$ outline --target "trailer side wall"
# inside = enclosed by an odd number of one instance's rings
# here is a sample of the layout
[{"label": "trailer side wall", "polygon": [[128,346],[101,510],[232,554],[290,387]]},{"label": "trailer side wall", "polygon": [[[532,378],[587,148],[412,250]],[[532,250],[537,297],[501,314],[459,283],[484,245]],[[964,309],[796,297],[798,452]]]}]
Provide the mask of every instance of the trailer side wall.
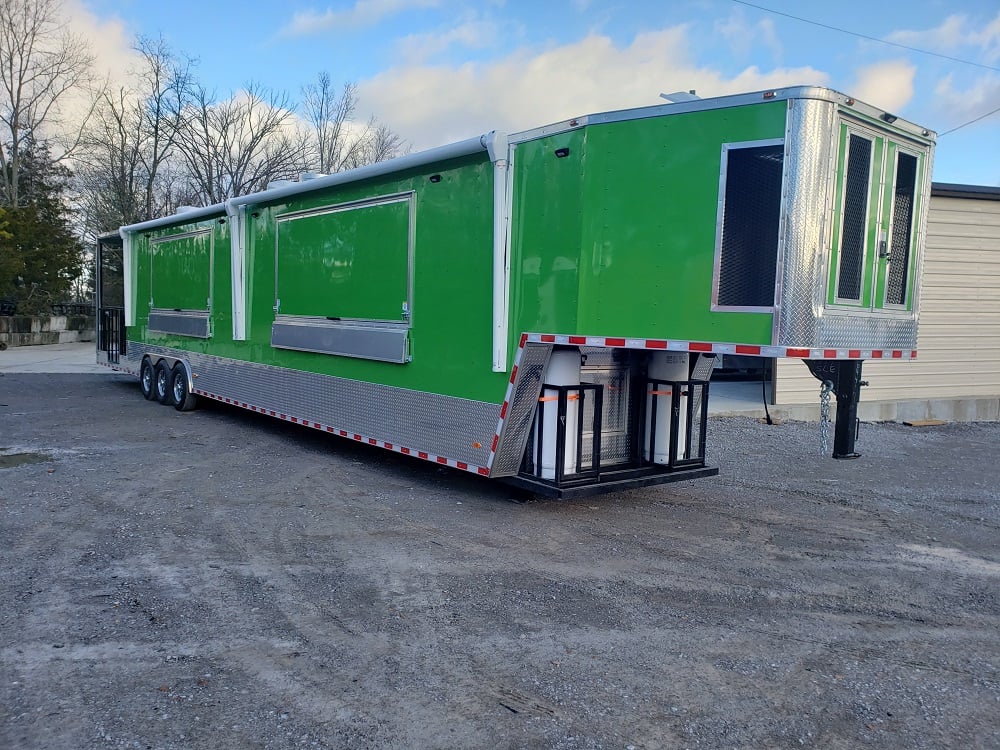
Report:
[{"label": "trailer side wall", "polygon": [[[250,207],[247,225],[247,340],[232,340],[232,301],[229,223],[224,217],[155,231],[137,241],[139,317],[132,336],[151,345],[201,353],[224,358],[455,397],[498,403],[503,398],[508,376],[491,372],[491,345],[481,332],[489,330],[491,318],[493,223],[492,211],[493,167],[484,154],[441,162],[431,167],[301,195],[279,203]],[[335,253],[291,259],[286,245],[284,277],[276,284],[282,230],[288,238],[289,215],[322,215],[326,209],[382,197],[412,194],[412,277],[408,313],[410,361],[401,364],[271,347],[271,337],[279,288],[282,311],[319,315],[325,311],[322,290],[318,290],[305,264],[316,262],[311,271],[320,272]],[[208,227],[212,232],[212,333],[208,340],[161,333],[148,329],[151,241]],[[369,253],[385,251],[384,259],[356,263],[357,278],[343,278],[328,291],[330,317],[360,313],[382,317],[401,312],[399,260],[400,217],[394,213],[389,232],[368,221],[364,211],[339,214],[343,231],[352,236],[358,250]],[[327,247],[345,238],[330,236],[336,227],[325,222],[304,223],[302,236],[293,239]],[[397,269],[391,285],[376,283],[379,262]],[[167,279],[156,278],[157,288],[184,281],[174,274]],[[367,294],[385,295],[384,299],[365,298]]]}]

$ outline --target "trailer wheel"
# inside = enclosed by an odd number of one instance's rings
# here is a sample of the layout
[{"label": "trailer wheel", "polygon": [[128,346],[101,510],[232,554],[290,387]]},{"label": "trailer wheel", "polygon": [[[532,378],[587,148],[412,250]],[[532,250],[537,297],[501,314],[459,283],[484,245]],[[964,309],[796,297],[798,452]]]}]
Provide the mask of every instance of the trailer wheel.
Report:
[{"label": "trailer wheel", "polygon": [[145,357],[140,364],[139,380],[141,392],[146,400],[153,400],[155,397],[155,380],[154,369],[149,359]]},{"label": "trailer wheel", "polygon": [[173,404],[178,411],[189,411],[195,409],[197,402],[197,396],[191,393],[188,386],[188,380],[186,370],[182,363],[177,363],[172,370],[171,381],[171,392]]},{"label": "trailer wheel", "polygon": [[167,405],[172,404],[171,375],[171,371],[170,367],[165,360],[161,360],[157,365],[154,372],[154,398],[162,404]]}]

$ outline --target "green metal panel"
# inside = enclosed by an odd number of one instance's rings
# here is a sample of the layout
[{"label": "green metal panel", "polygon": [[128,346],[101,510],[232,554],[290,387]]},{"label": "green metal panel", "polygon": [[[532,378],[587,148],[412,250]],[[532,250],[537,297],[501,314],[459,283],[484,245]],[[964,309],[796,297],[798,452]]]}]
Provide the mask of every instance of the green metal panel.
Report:
[{"label": "green metal panel", "polygon": [[211,283],[212,229],[204,229],[173,238],[165,238],[151,243],[151,283],[150,294],[153,308],[207,311],[210,305]]},{"label": "green metal panel", "polygon": [[[577,333],[577,323],[583,220],[582,192],[585,175],[585,155],[588,130],[580,129],[537,140],[519,144],[514,155],[514,198],[511,239],[512,315],[511,346],[521,331]],[[555,151],[568,148],[566,156],[558,157]]]},{"label": "green metal panel", "polygon": [[[711,303],[722,144],[785,137],[786,103],[773,103],[598,125],[520,145],[515,155],[517,201],[514,213],[514,260],[520,275],[514,308],[515,330],[768,344],[772,334],[772,314],[711,311]],[[569,147],[567,157],[558,160],[554,150]]]},{"label": "green metal panel", "polygon": [[[232,341],[229,221],[209,220],[215,236],[212,319],[214,336],[208,341],[147,331],[149,263],[148,239],[136,236],[139,288],[136,326],[128,331],[131,339],[234,359],[417,390],[497,403],[503,400],[508,374],[492,372],[491,317],[493,236],[493,167],[485,153],[436,163],[431,166],[300,195],[271,205],[252,206],[248,214],[247,245],[247,340]],[[409,335],[412,361],[404,365],[332,355],[277,349],[270,346],[271,326],[275,319],[275,258],[277,217],[291,213],[317,211],[329,206],[413,192],[413,236],[411,317]],[[158,237],[193,228],[192,224],[154,232]],[[393,306],[398,318],[401,299]],[[286,312],[286,300],[282,297],[282,313]],[[431,175],[441,178],[431,183]]]},{"label": "green metal panel", "polygon": [[[184,225],[151,231],[133,236],[134,277],[136,284],[136,325],[131,329],[130,336],[155,344],[205,352],[217,339],[231,340],[232,328],[230,235],[228,222],[221,216]],[[150,308],[167,309],[210,310],[212,339],[198,340],[147,329]]]},{"label": "green metal panel", "polygon": [[318,211],[277,217],[277,297],[281,314],[389,321],[401,321],[404,308],[409,309],[409,268],[410,200],[408,195],[383,202],[325,209]]}]

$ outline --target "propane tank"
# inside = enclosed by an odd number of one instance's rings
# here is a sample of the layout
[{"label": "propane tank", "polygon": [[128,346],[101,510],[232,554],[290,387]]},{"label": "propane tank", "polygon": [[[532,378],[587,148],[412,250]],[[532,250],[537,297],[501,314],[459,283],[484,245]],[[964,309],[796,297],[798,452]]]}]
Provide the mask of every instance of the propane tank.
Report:
[{"label": "propane tank", "polygon": [[[644,451],[643,456],[645,460],[664,465],[670,463],[670,431],[673,418],[672,409],[672,386],[664,384],[647,384]],[[654,380],[684,382],[689,380],[689,354],[657,351],[651,354],[648,367],[648,378]],[[680,398],[680,429],[678,430],[677,457],[682,457],[686,449],[686,432],[685,428],[688,406],[688,396],[683,394]],[[654,398],[656,401],[656,423],[652,424]],[[650,458],[650,446],[652,436],[654,445],[654,455]]]},{"label": "propane tank", "polygon": [[[558,412],[558,390],[544,388],[540,397],[543,401],[539,404],[542,417],[539,424],[536,416],[535,443],[535,455],[538,456],[538,445],[541,440],[541,460],[539,468],[541,478],[555,480],[556,474]],[[544,384],[566,386],[579,386],[581,374],[581,356],[578,349],[553,351],[543,379]],[[576,436],[579,413],[579,392],[570,391],[566,407],[566,424],[564,446],[563,474],[574,473],[577,460],[576,452],[577,446]]]}]

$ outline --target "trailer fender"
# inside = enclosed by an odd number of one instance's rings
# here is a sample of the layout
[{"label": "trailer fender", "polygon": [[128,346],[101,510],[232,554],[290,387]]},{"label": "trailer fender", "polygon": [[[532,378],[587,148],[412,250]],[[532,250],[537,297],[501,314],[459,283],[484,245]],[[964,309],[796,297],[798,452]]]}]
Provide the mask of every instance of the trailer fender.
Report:
[{"label": "trailer fender", "polygon": [[183,368],[186,378],[188,393],[195,393],[194,380],[194,375],[191,367],[188,361],[184,359],[175,359],[175,366],[179,365]]},{"label": "trailer fender", "polygon": [[153,370],[162,362],[170,369],[179,364],[183,367],[186,377],[189,392],[194,392],[194,374],[189,362],[185,359],[177,357],[153,353],[149,353],[144,356],[150,363]]}]

